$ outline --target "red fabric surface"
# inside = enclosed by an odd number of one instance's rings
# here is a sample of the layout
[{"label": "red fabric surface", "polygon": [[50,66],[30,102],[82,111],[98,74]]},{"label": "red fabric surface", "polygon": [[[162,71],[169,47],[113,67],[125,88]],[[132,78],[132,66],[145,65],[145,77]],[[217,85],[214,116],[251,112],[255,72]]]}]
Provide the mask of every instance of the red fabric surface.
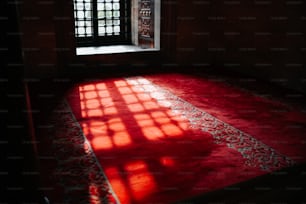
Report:
[{"label": "red fabric surface", "polygon": [[305,161],[306,157],[306,113],[284,104],[269,99],[254,95],[235,87],[230,86],[222,81],[210,80],[192,76],[177,74],[170,74],[166,75],[155,75],[147,76],[146,78],[159,85],[166,88],[185,100],[202,109],[206,112],[231,125],[249,134],[285,155],[289,156],[297,161]]},{"label": "red fabric surface", "polygon": [[[256,166],[246,166],[246,159],[237,151],[224,144],[215,144],[211,132],[202,130],[196,126],[191,126],[188,118],[183,117],[181,112],[176,112],[170,107],[163,106],[151,95],[141,89],[130,84],[125,79],[115,79],[82,84],[71,91],[68,100],[74,114],[81,127],[119,200],[123,203],[152,203],[156,202],[167,203],[183,199],[234,184],[267,173]],[[249,94],[221,83],[179,75],[158,75],[145,77],[155,83],[219,119],[241,130],[246,132],[285,155],[292,157],[297,161],[304,160],[305,152],[305,146],[303,139],[306,117],[298,112],[290,110],[287,106]],[[298,124],[300,128],[294,128]]]}]

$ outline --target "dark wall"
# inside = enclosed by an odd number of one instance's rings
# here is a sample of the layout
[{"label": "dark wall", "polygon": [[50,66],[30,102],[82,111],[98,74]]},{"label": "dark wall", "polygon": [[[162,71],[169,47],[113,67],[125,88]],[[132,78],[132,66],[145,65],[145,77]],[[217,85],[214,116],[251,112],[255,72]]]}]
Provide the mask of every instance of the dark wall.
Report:
[{"label": "dark wall", "polygon": [[27,77],[46,77],[55,76],[60,73],[71,74],[82,74],[82,72],[89,72],[94,69],[100,71],[131,65],[150,66],[154,65],[159,66],[164,62],[175,57],[175,47],[176,40],[175,36],[170,34],[175,32],[176,14],[175,5],[170,4],[166,1],[162,3],[162,20],[163,24],[161,34],[162,47],[160,52],[133,53],[129,53],[106,55],[82,56],[76,56],[75,49],[73,9],[73,1],[52,0],[48,1],[31,0],[27,0],[18,5],[19,10],[22,47],[26,66],[25,72]]},{"label": "dark wall", "polygon": [[177,0],[178,7],[177,26],[177,59],[180,64],[192,65],[201,69],[205,69],[210,66],[216,69],[224,69],[241,73],[270,81],[306,92],[306,79],[305,56],[306,52],[305,45],[305,26],[306,18],[305,13],[306,7],[304,1],[294,1],[274,0],[256,1],[246,0],[242,1],[200,0],[191,1]]},{"label": "dark wall", "polygon": [[32,77],[53,75],[57,70],[56,37],[54,22],[55,13],[54,12],[54,3],[51,1],[28,0],[26,1],[18,1],[18,9],[19,23],[21,35],[21,42],[23,55],[23,59],[26,66],[25,73],[27,76]]},{"label": "dark wall", "polygon": [[19,20],[17,14],[16,2],[6,0],[1,2],[0,11],[1,9],[1,22],[6,24],[1,31],[1,46],[1,84],[0,88],[2,95],[2,104],[7,105],[1,108],[1,130],[2,130],[0,146],[2,152],[1,153],[0,200],[1,203],[44,203],[43,195],[40,189],[40,181],[38,167],[37,157],[35,149],[36,141],[31,118],[31,110],[26,80],[24,77],[24,63],[22,55],[22,48],[20,40],[21,33],[19,27]]},{"label": "dark wall", "polygon": [[75,44],[73,30],[73,8],[72,1],[52,0],[48,1],[28,0],[19,5],[22,35],[22,44],[26,66],[26,72],[28,76],[51,76],[61,72],[72,73],[87,72],[93,69],[97,71],[110,70],[130,65],[129,70],[140,65],[155,67],[154,69],[166,70],[169,64],[188,69],[192,66],[200,71],[208,68],[213,69],[223,69],[259,78],[302,91],[306,92],[306,79],[305,58],[306,46],[305,42],[306,16],[304,12],[306,7],[304,1],[267,0],[261,1],[247,0],[243,1],[199,0],[190,1],[180,0],[162,0],[161,33],[161,52],[130,54],[101,55],[82,57],[75,57]]}]

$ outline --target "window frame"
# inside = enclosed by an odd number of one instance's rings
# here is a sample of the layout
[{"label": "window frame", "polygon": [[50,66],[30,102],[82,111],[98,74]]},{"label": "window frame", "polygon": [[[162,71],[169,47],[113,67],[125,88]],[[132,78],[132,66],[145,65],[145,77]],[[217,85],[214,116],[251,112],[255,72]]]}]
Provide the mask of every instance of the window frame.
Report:
[{"label": "window frame", "polygon": [[[97,0],[92,0],[91,5],[92,3],[92,17],[91,21],[93,26],[92,25],[92,29],[93,35],[89,37],[80,37],[75,35],[77,48],[78,47],[98,46],[111,45],[130,45],[132,44],[131,39],[131,4],[130,0],[119,0],[120,4],[120,35],[111,35],[99,36],[98,33],[98,15],[97,4],[98,4]],[[74,26],[76,24],[77,20],[78,20],[76,16],[74,16]],[[75,30],[74,28],[74,32],[76,32]]]}]

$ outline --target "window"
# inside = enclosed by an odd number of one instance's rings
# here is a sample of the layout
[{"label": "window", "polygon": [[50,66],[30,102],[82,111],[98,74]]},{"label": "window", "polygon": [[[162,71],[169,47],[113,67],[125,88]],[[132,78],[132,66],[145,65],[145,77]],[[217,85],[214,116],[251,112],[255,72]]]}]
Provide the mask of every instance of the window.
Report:
[{"label": "window", "polygon": [[76,55],[112,54],[113,53],[140,52],[145,51],[160,51],[160,0],[73,0],[74,6],[75,29],[76,45]]},{"label": "window", "polygon": [[131,44],[131,21],[130,23],[131,15],[131,8],[129,0],[74,0],[75,33],[77,44],[78,47],[87,46],[98,45]]}]

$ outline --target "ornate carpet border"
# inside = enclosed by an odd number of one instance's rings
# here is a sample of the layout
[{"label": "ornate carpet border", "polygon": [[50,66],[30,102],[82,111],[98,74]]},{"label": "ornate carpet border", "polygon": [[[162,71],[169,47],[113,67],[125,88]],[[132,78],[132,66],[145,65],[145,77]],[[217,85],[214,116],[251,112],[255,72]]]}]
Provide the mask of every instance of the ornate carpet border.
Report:
[{"label": "ornate carpet border", "polygon": [[189,120],[193,128],[199,128],[204,131],[212,134],[215,143],[220,144],[225,144],[230,148],[234,149],[240,153],[245,160],[245,165],[259,168],[264,171],[272,171],[293,165],[295,162],[290,158],[277,152],[277,151],[265,144],[248,134],[220,120],[200,109],[194,106],[183,99],[162,88],[148,80],[142,77],[132,77],[125,80],[131,85],[136,86],[151,95],[151,97],[157,100],[160,105],[171,108],[173,112],[179,113],[188,120]]},{"label": "ornate carpet border", "polygon": [[53,120],[55,123],[55,136],[52,148],[53,148],[56,153],[57,165],[55,172],[59,181],[59,184],[64,191],[65,203],[83,203],[106,204],[120,204],[119,200],[112,189],[110,184],[92,149],[90,144],[84,135],[82,130],[79,124],[75,118],[67,102],[63,101],[59,106],[55,112],[54,110]]}]

